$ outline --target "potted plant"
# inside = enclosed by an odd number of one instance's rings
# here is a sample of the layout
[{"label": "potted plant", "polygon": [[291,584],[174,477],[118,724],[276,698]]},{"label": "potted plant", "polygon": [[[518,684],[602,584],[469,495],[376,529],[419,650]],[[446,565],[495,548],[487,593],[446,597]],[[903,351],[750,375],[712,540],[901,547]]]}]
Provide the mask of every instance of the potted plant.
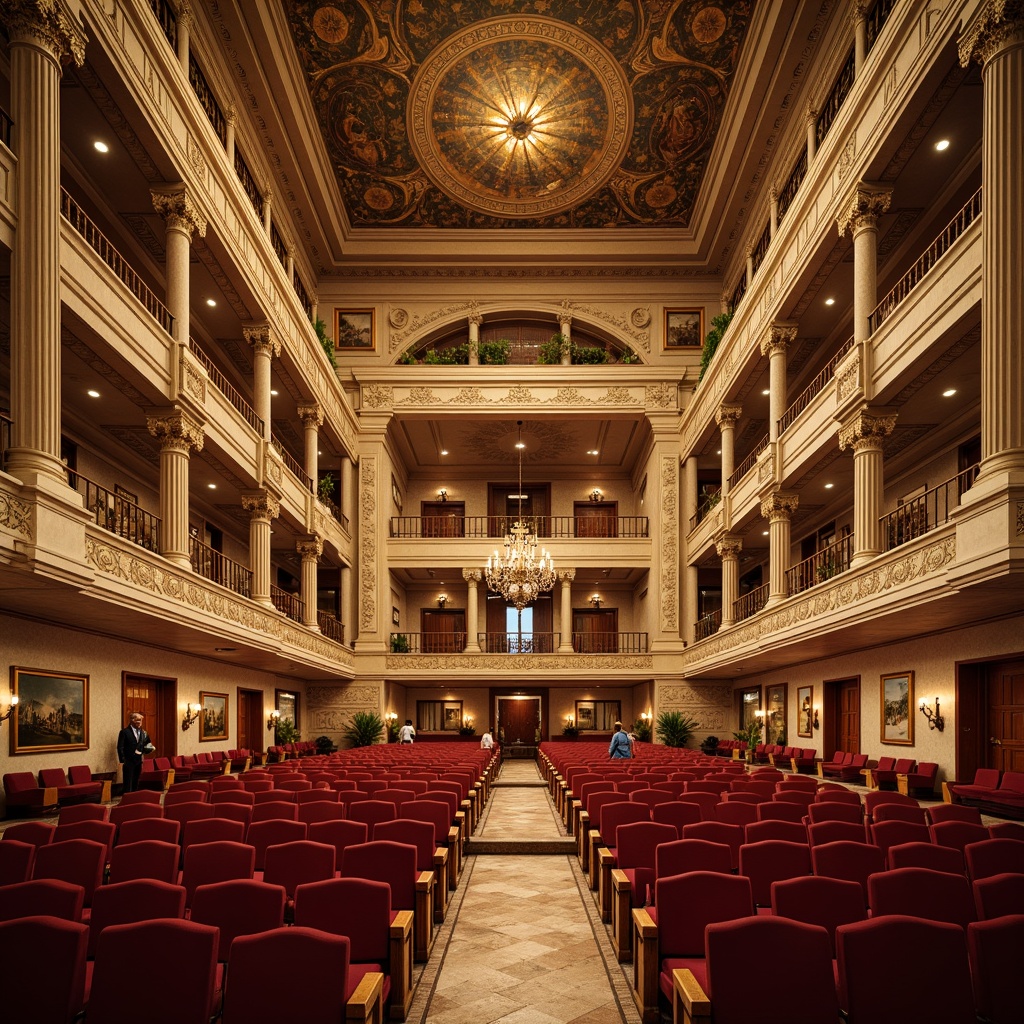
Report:
[{"label": "potted plant", "polygon": [[328,735],[321,735],[314,740],[317,754],[329,754],[334,752],[337,748],[333,740]]},{"label": "potted plant", "polygon": [[328,336],[325,322],[322,319],[318,318],[312,322],[313,327],[319,341],[332,367],[337,367],[334,351],[334,344],[332,339]]},{"label": "potted plant", "polygon": [[361,747],[370,746],[378,743],[385,730],[383,720],[375,712],[356,712],[344,730],[344,735],[352,747]]},{"label": "potted plant", "polygon": [[659,713],[657,721],[657,732],[664,745],[677,748],[685,747],[688,740],[699,723],[677,711],[664,711]]},{"label": "potted plant", "polygon": [[500,339],[492,341],[480,342],[478,346],[479,364],[498,365],[504,365],[508,364],[511,352],[511,342],[507,339]]},{"label": "potted plant", "polygon": [[392,653],[408,653],[410,649],[408,635],[399,633],[400,634],[392,634],[390,640],[390,648]]},{"label": "potted plant", "polygon": [[755,717],[749,724],[746,729],[734,732],[733,734],[736,739],[747,743],[745,755],[746,760],[752,762],[756,746],[761,741],[762,729],[762,722],[759,717]]},{"label": "potted plant", "polygon": [[547,365],[555,365],[561,363],[564,354],[568,354],[569,348],[569,340],[560,332],[552,335],[548,342],[541,345],[538,351],[538,364]]},{"label": "potted plant", "polygon": [[635,721],[632,728],[632,732],[635,738],[641,742],[650,742],[652,735],[652,728],[650,719],[640,718]]},{"label": "potted plant", "polygon": [[707,756],[714,756],[717,752],[720,739],[716,736],[712,735],[706,737],[701,743],[700,748],[703,754]]},{"label": "potted plant", "polygon": [[576,739],[579,734],[579,729],[573,722],[566,722],[563,727],[562,734],[566,739]]},{"label": "potted plant", "polygon": [[277,720],[275,728],[275,737],[277,745],[284,745],[295,742],[300,738],[300,734],[292,719],[286,717]]},{"label": "potted plant", "polygon": [[721,340],[733,317],[734,310],[716,315],[711,320],[711,327],[704,340],[702,351],[698,381],[702,380],[707,370]]},{"label": "potted plant", "polygon": [[476,731],[474,726],[470,725],[462,725],[459,730],[459,735],[466,737],[470,737],[474,735]]}]

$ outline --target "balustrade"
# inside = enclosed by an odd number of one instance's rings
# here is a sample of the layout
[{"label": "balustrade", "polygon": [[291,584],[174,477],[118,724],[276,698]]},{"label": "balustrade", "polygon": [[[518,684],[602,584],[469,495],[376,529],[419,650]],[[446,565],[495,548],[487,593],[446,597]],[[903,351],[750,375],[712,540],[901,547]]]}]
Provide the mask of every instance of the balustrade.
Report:
[{"label": "balustrade", "polygon": [[[398,539],[437,538],[502,538],[508,533],[515,520],[515,516],[467,516],[454,514],[435,516],[404,516],[390,517],[389,536]],[[538,537],[547,539],[600,538],[640,539],[649,537],[649,519],[645,516],[533,516],[525,517],[530,528]]]},{"label": "balustrade", "polygon": [[740,621],[758,613],[765,605],[769,595],[770,583],[766,583],[743,595],[734,602],[734,620]]},{"label": "balustrade", "polygon": [[756,465],[758,457],[768,447],[769,441],[769,436],[766,436],[758,442],[752,450],[739,464],[729,478],[730,488],[735,487],[738,482]]},{"label": "balustrade", "polygon": [[141,547],[154,552],[159,550],[159,530],[161,519],[143,508],[130,498],[108,489],[77,472],[68,471],[68,481],[71,487],[83,495],[85,509],[92,514],[97,525]]},{"label": "balustrade", "polygon": [[809,405],[813,398],[829,384],[834,377],[836,368],[841,360],[850,350],[853,346],[854,340],[852,336],[843,345],[785,412],[778,422],[778,432],[780,436],[795,420],[804,409]]},{"label": "balustrade", "polygon": [[328,638],[340,644],[344,644],[344,626],[339,619],[329,613],[322,611],[317,611],[317,622],[322,634]]},{"label": "balustrade", "polygon": [[722,614],[721,610],[717,610],[708,613],[701,617],[694,625],[694,635],[695,641],[699,641],[717,633],[721,625]]},{"label": "balustrade", "polygon": [[278,439],[272,436],[272,444],[275,450],[280,456],[285,465],[296,477],[305,489],[312,491],[312,479],[305,471],[297,459],[288,451]]},{"label": "balustrade", "polygon": [[290,593],[272,584],[271,589],[271,600],[275,608],[294,621],[301,623],[303,620],[304,602],[298,595]]},{"label": "balustrade", "polygon": [[202,542],[196,537],[189,537],[189,551],[192,568],[197,574],[245,597],[250,597],[252,589],[252,570],[236,562]]},{"label": "balustrade", "polygon": [[957,507],[963,494],[973,483],[979,471],[979,464],[974,464],[948,480],[904,502],[880,518],[886,550],[889,550],[939,527],[950,520],[951,511]]},{"label": "balustrade", "polygon": [[854,535],[851,533],[798,563],[786,572],[788,594],[792,596],[824,582],[849,569],[852,556]]},{"label": "balustrade", "polygon": [[203,366],[207,373],[212,383],[236,409],[257,433],[261,438],[263,434],[263,422],[261,417],[257,416],[253,409],[197,344],[194,339],[190,337],[189,342],[189,350]]}]

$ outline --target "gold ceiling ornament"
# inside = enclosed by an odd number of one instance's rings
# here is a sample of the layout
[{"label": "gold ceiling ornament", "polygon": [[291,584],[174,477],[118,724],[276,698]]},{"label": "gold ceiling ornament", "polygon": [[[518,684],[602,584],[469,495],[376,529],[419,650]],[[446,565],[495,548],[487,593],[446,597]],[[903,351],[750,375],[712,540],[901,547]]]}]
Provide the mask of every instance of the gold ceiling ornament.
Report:
[{"label": "gold ceiling ornament", "polygon": [[505,538],[503,552],[496,551],[488,559],[485,571],[486,582],[489,589],[501,596],[520,611],[543,593],[553,589],[556,577],[553,559],[545,549],[537,556],[537,536],[523,520],[522,455],[524,448],[522,440],[522,420],[518,420],[517,442],[518,464],[518,517]]}]

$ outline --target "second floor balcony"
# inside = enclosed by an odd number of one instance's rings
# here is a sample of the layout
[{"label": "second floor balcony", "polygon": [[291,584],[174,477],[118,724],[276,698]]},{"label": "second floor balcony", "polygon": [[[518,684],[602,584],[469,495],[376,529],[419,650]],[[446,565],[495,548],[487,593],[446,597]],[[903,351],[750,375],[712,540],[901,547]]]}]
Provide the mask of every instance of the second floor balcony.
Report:
[{"label": "second floor balcony", "polygon": [[[509,516],[470,516],[459,514],[445,515],[409,516],[391,517],[389,534],[392,538],[405,539],[428,538],[501,538],[510,531],[514,518]],[[526,520],[537,537],[558,539],[577,538],[602,538],[645,539],[649,537],[649,521],[647,516],[609,516],[605,517],[561,516],[533,516]]]},{"label": "second floor balcony", "polygon": [[[559,654],[562,634],[558,632],[511,633],[507,632],[480,632],[476,635],[480,651],[487,653],[510,654]],[[392,654],[457,654],[465,652],[468,636],[464,631],[447,632],[394,632],[390,634],[389,647]],[[648,634],[644,632],[574,632],[572,634],[572,652],[578,654],[644,654],[648,652]]]}]

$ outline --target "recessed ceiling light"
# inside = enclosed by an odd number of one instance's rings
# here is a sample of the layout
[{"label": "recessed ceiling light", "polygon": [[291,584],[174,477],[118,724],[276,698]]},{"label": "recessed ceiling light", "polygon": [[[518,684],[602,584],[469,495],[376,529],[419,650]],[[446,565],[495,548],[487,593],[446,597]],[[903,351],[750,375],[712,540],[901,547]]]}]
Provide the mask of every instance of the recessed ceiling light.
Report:
[{"label": "recessed ceiling light", "polygon": [[587,455],[595,456],[599,455],[599,450],[595,449],[592,449],[587,451]]},{"label": "recessed ceiling light", "polygon": [[277,396],[279,392],[275,389],[271,389],[270,393],[271,395],[276,397]]},{"label": "recessed ceiling light", "polygon": [[447,449],[442,449],[439,453],[443,456],[447,456],[449,453]]},{"label": "recessed ceiling light", "polygon": [[215,652],[233,652],[237,651],[237,648],[231,647],[215,647]]},{"label": "recessed ceiling light", "polygon": [[721,449],[718,449],[716,453],[717,455],[721,455],[722,453]]},{"label": "recessed ceiling light", "polygon": [[524,443],[520,441],[515,444],[515,448],[518,449],[525,449],[525,445]]},{"label": "recessed ceiling light", "polygon": [[214,483],[208,483],[208,489],[216,489],[217,485]]},{"label": "recessed ceiling light", "polygon": [[766,389],[768,388],[762,390],[762,395],[770,395],[770,389]]},{"label": "recessed ceiling light", "polygon": [[212,298],[208,298],[206,301],[207,306],[211,307],[215,307],[217,304],[216,300]]},{"label": "recessed ceiling light", "polygon": [[824,485],[825,489],[831,489],[835,486],[834,485],[833,483],[827,483]]},{"label": "recessed ceiling light", "polygon": [[94,398],[100,398],[100,393],[95,390],[91,389],[87,391],[87,396]]},{"label": "recessed ceiling light", "polygon": [[949,148],[951,142],[947,139],[940,139],[935,145],[935,149],[940,152],[942,152]]},{"label": "recessed ceiling light", "polygon": [[762,532],[762,536],[769,536],[770,531],[766,530]]},{"label": "recessed ceiling light", "polygon": [[953,388],[948,388],[942,392],[943,397],[951,397],[957,393],[957,389]]},{"label": "recessed ceiling light", "polygon": [[101,140],[96,140],[94,143],[94,148],[97,152],[105,154],[109,152],[109,147],[106,143]]},{"label": "recessed ceiling light", "polygon": [[835,301],[834,297],[829,297],[825,299],[825,304],[828,306],[834,305]]}]

